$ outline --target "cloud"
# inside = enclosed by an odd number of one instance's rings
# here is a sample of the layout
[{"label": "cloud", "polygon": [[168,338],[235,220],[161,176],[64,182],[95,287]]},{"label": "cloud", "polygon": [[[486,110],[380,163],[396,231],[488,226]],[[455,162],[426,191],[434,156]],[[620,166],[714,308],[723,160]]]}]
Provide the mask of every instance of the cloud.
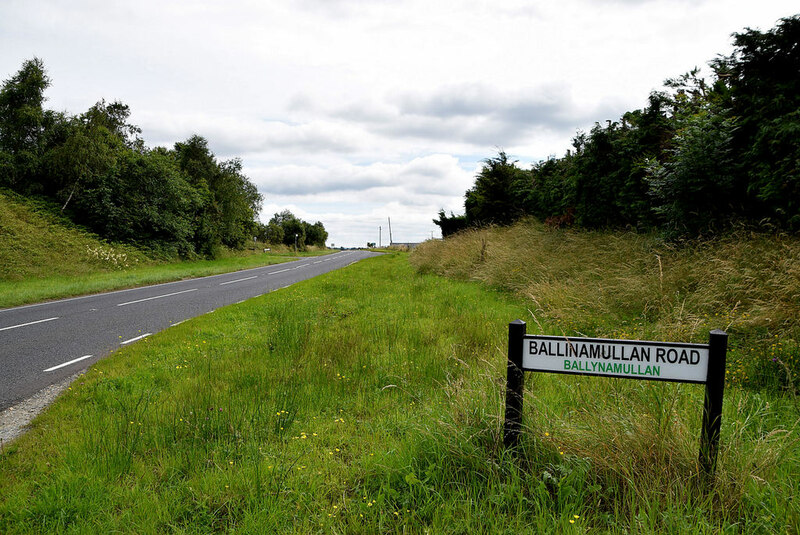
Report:
[{"label": "cloud", "polygon": [[275,195],[316,197],[326,194],[350,195],[354,192],[361,193],[372,202],[379,200],[385,201],[403,199],[406,204],[428,203],[430,197],[449,197],[461,195],[471,182],[473,174],[462,167],[457,158],[451,155],[435,154],[400,163],[377,162],[367,165],[344,164],[331,167],[287,165],[247,169],[248,174],[265,196]]},{"label": "cloud", "polygon": [[568,87],[559,84],[512,90],[502,90],[484,83],[469,83],[442,87],[434,91],[400,93],[388,96],[382,101],[351,103],[332,111],[330,115],[338,120],[360,124],[371,132],[392,139],[405,139],[427,140],[437,145],[445,140],[466,144],[478,149],[494,146],[517,146],[531,141],[534,137],[546,135],[563,137],[571,135],[578,129],[592,124],[594,120],[615,119],[626,108],[623,103],[608,99],[588,107],[575,102]]},{"label": "cloud", "polygon": [[261,120],[246,116],[216,115],[202,113],[192,114],[137,113],[135,117],[150,143],[171,146],[174,142],[186,139],[195,133],[208,139],[215,152],[223,156],[276,152],[296,154],[317,154],[321,152],[348,154],[356,152],[363,147],[363,134],[360,128],[334,121],[318,120],[297,124],[276,120]]}]

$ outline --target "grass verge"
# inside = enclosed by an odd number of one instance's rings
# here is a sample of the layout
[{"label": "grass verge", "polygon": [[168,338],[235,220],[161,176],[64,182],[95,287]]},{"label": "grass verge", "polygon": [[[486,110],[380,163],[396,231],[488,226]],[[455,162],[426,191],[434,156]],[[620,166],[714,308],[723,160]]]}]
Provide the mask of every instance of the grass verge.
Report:
[{"label": "grass verge", "polygon": [[529,375],[524,435],[518,461],[501,449],[507,322],[528,313],[528,302],[478,285],[415,273],[402,253],[381,256],[190,321],[121,350],[96,365],[34,423],[31,431],[0,453],[0,533],[49,532],[203,533],[222,530],[246,533],[566,533],[589,532],[643,533],[798,532],[799,453],[795,406],[783,396],[731,387],[726,395],[718,486],[710,496],[699,490],[697,460],[702,388],[695,385],[659,384],[599,378]]},{"label": "grass verge", "polygon": [[[144,251],[130,245],[109,243],[77,226],[60,214],[57,207],[0,189],[0,308],[4,308],[48,300],[216,274],[289,261],[298,256],[313,256],[326,253],[326,250],[313,250],[295,255],[291,249],[281,245],[249,244],[244,251],[221,250],[221,257],[215,260],[175,261],[159,261]],[[266,247],[272,248],[268,253],[262,250]]]},{"label": "grass verge", "polygon": [[256,267],[291,261],[299,257],[318,255],[322,252],[281,253],[280,252],[232,255],[214,260],[201,260],[151,264],[110,271],[104,270],[88,271],[80,275],[70,274],[14,281],[0,281],[0,308],[4,308],[49,300],[173,281],[236,271]]}]

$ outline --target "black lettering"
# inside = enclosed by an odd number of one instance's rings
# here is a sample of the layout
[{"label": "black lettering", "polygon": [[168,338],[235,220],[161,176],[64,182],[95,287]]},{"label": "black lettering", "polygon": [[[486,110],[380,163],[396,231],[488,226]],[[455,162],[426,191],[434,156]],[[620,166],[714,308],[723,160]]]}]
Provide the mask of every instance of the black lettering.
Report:
[{"label": "black lettering", "polygon": [[678,359],[678,355],[677,350],[673,349],[668,349],[666,355],[667,361],[670,363],[676,363]]}]

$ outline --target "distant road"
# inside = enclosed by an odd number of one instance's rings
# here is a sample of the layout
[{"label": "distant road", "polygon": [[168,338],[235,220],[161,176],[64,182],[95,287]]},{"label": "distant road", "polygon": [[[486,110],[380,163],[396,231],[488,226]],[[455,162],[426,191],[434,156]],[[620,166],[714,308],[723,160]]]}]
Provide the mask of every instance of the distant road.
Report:
[{"label": "distant road", "polygon": [[239,302],[351,264],[378,254],[366,251],[345,251],[324,256],[305,258],[297,261],[205,277],[0,310],[0,411],[28,398],[43,388],[60,381],[84,369],[122,346],[133,343],[168,327],[226,305]]}]

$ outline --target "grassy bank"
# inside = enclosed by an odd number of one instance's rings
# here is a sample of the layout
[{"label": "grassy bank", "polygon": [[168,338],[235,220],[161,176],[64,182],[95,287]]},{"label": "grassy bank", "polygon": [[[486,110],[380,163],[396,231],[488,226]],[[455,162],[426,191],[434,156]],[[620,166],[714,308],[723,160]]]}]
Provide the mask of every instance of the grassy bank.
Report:
[{"label": "grassy bank", "polygon": [[548,230],[538,223],[524,222],[511,227],[469,231],[442,242],[424,242],[410,259],[422,273],[434,273],[457,279],[476,281],[511,292],[528,303],[529,333],[663,340],[706,343],[710,329],[721,328],[730,334],[728,365],[728,383],[796,393],[800,361],[800,242],[798,237],[742,233],[705,241],[666,243],[657,236],[631,233]]},{"label": "grassy bank", "polygon": [[[297,256],[288,247],[251,244],[243,251],[221,251],[220,258],[213,260],[167,261],[129,245],[108,243],[69,222],[50,206],[7,192],[0,192],[0,308],[8,307],[47,300],[215,274],[288,261]],[[322,254],[327,251],[300,252],[301,256]],[[267,254],[262,251],[264,247],[272,248]]]},{"label": "grassy bank", "polygon": [[245,533],[531,533],[796,532],[800,524],[796,408],[784,394],[731,387],[727,391],[718,484],[711,496],[699,491],[697,459],[702,389],[694,385],[661,384],[597,378],[529,375],[523,444],[519,462],[505,455],[501,446],[507,322],[529,316],[529,301],[476,285],[415,273],[403,253],[381,256],[190,321],[123,349],[95,366],[35,422],[31,431],[0,454],[0,533],[60,532],[193,533],[229,530]]},{"label": "grassy bank", "polygon": [[277,251],[269,253],[235,254],[213,260],[205,260],[162,262],[110,270],[99,269],[94,272],[88,271],[82,275],[71,274],[29,279],[22,281],[0,281],[0,308],[3,308],[49,300],[146,285],[217,274],[290,261],[298,257],[313,256],[328,253],[323,251],[294,253]]}]

